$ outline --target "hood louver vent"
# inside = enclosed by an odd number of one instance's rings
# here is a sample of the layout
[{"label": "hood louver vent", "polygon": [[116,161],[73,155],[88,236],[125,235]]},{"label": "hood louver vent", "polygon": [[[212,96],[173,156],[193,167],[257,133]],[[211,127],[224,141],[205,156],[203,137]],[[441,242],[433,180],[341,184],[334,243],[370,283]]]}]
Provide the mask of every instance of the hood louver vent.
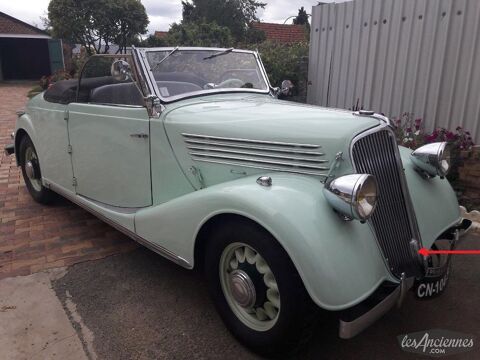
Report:
[{"label": "hood louver vent", "polygon": [[319,151],[322,146],[316,145],[268,141],[247,139],[231,138],[192,134],[183,133],[184,140],[192,160],[202,162],[214,163],[276,171],[322,176],[326,175],[325,171],[329,169],[326,165],[329,161],[324,159],[325,154]]}]

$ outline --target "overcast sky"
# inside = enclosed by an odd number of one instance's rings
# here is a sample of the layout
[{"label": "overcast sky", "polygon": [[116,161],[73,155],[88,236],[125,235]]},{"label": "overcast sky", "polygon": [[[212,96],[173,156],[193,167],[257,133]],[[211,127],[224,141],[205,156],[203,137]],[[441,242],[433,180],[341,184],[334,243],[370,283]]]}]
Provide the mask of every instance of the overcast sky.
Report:
[{"label": "overcast sky", "polygon": [[[171,23],[181,21],[181,0],[141,0],[145,7],[150,20],[148,31],[152,33],[156,30],[160,30],[164,31],[168,30]],[[39,27],[43,27],[41,17],[46,17],[49,0],[0,0],[0,11],[4,12],[23,21]],[[303,5],[310,15],[312,6],[317,4],[318,0],[263,0],[267,5],[264,10],[259,11],[258,16],[262,21],[267,22],[283,23],[287,17],[297,14],[300,7]],[[323,0],[323,2],[333,2],[333,0]],[[346,0],[338,0],[335,2],[341,2]]]}]

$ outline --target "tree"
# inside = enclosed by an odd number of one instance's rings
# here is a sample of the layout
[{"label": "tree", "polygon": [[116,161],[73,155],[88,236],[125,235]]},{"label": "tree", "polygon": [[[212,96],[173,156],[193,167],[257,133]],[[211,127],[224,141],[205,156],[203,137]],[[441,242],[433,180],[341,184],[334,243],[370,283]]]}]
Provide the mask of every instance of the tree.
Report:
[{"label": "tree", "polygon": [[310,26],[307,13],[303,6],[298,10],[298,15],[293,20],[293,24],[298,25],[305,25],[308,30],[310,30]]},{"label": "tree", "polygon": [[210,23],[215,22],[218,26],[229,28],[233,38],[237,41],[241,41],[245,40],[245,36],[248,29],[249,24],[254,21],[258,21],[256,13],[259,8],[263,8],[267,5],[256,0],[187,0],[182,2],[183,10],[183,19],[182,23],[190,23],[194,22],[201,23]]},{"label": "tree", "polygon": [[203,46],[207,47],[211,46],[216,47],[224,47],[231,46],[232,42],[232,38],[230,30],[226,27],[220,26],[215,23],[206,23],[186,22],[188,23],[175,24],[177,23],[172,24],[167,36],[167,42],[174,45],[197,46]]},{"label": "tree", "polygon": [[139,0],[113,0],[112,13],[112,24],[114,29],[118,30],[114,38],[114,42],[119,46],[119,52],[126,52],[126,47],[131,44],[134,39],[140,34],[144,34],[147,32],[147,28],[149,21],[145,8]]},{"label": "tree", "polygon": [[142,40],[143,39],[136,38],[131,44],[138,47],[163,47],[168,45],[168,43],[166,39],[157,37],[153,34],[150,34],[147,38]]},{"label": "tree", "polygon": [[145,34],[147,30],[148,18],[144,7],[139,0],[51,0],[48,9],[48,26],[56,37],[62,38],[71,43],[83,45],[89,54],[102,52],[107,53],[111,44],[115,43],[119,45],[119,52],[125,50],[127,45],[140,34]]},{"label": "tree", "polygon": [[256,28],[250,25],[247,30],[245,34],[245,43],[248,44],[258,44],[264,42],[266,39],[266,35],[264,31]]}]

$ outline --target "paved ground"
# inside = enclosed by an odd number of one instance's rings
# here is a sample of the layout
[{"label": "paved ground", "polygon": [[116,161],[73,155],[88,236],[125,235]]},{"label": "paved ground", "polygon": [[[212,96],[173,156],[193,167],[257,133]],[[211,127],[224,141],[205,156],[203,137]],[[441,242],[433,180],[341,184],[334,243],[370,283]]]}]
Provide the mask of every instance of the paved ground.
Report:
[{"label": "paved ground", "polygon": [[[46,346],[60,355],[67,345],[50,340],[65,321],[65,315],[61,316],[62,305],[72,324],[72,329],[65,329],[60,333],[69,335],[74,328],[77,335],[69,338],[72,343],[68,358],[86,356],[90,359],[120,360],[129,359],[259,359],[236,342],[224,327],[210,302],[202,276],[197,273],[184,270],[146,249],[142,248],[133,252],[91,262],[86,262],[70,267],[64,276],[48,281],[52,276],[35,279],[35,275],[0,280],[0,309],[3,305],[7,310],[0,312],[0,324],[5,324],[6,315],[10,321],[20,321],[20,325],[10,324],[8,329],[16,328],[17,332],[3,331],[0,335],[0,358],[7,358],[5,352],[18,355],[25,336],[37,340],[30,347]],[[401,351],[395,338],[400,334],[438,328],[469,334],[476,336],[474,351],[450,357],[454,359],[480,359],[480,313],[478,308],[480,273],[480,258],[472,256],[454,258],[454,266],[448,289],[440,298],[428,301],[417,301],[411,293],[400,310],[394,309],[382,319],[357,337],[348,341],[337,339],[335,325],[330,318],[317,328],[313,339],[302,355],[301,359],[418,359],[418,357]],[[22,301],[38,305],[44,303],[43,294],[47,294],[48,304],[56,304],[55,313],[60,322],[43,322],[37,315],[40,309],[25,310],[29,305],[22,306]],[[1,291],[7,280],[12,287],[15,283],[21,296],[5,300],[5,293]],[[469,235],[460,248],[479,248],[480,237]],[[36,291],[25,298],[25,289],[21,289],[25,283]],[[27,317],[30,327],[22,323],[30,310],[33,314]],[[46,290],[36,290],[40,286],[37,281],[42,281]],[[77,339],[83,344],[83,350],[79,349]],[[52,288],[59,300],[52,298]],[[12,359],[23,359],[28,357],[17,356]],[[15,318],[16,311],[20,311],[20,316]],[[39,329],[38,322],[44,327]]]},{"label": "paved ground", "polygon": [[33,84],[22,83],[18,84],[0,84],[0,226],[0,279],[16,275],[26,275],[45,269],[70,265],[83,261],[96,259],[134,249],[138,245],[112,228],[66,200],[49,207],[42,206],[34,202],[28,194],[13,156],[8,157],[3,154],[4,144],[11,143],[10,134],[14,129],[16,117],[16,110],[24,108],[27,99],[26,94]]},{"label": "paved ground", "polygon": [[56,270],[48,273],[43,272],[28,276],[8,278],[0,282],[0,359],[52,359],[87,360],[82,344],[78,336],[54,291],[47,284],[56,277],[65,275],[63,270]]}]

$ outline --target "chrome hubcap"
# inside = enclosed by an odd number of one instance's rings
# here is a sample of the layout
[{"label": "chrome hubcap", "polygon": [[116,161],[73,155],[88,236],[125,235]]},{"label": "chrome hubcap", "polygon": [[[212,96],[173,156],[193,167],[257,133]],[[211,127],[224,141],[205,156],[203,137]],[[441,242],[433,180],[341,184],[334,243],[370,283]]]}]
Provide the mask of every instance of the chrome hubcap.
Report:
[{"label": "chrome hubcap", "polygon": [[265,260],[258,251],[249,245],[237,242],[228,245],[224,250],[221,256],[219,266],[221,287],[226,300],[230,308],[237,318],[250,328],[257,331],[266,331],[272,328],[278,319],[281,308],[280,294],[274,274]]},{"label": "chrome hubcap", "polygon": [[256,294],[255,287],[251,279],[248,274],[241,270],[235,270],[230,273],[230,287],[233,297],[238,304],[244,308],[248,308],[254,305],[256,300]]},{"label": "chrome hubcap", "polygon": [[31,161],[28,161],[25,165],[25,170],[26,174],[29,179],[35,179],[35,176],[34,167]]},{"label": "chrome hubcap", "polygon": [[24,165],[25,169],[25,173],[29,181],[32,186],[36,191],[41,191],[42,186],[40,178],[40,174],[38,166],[38,159],[36,154],[32,147],[27,147],[25,154]]}]

